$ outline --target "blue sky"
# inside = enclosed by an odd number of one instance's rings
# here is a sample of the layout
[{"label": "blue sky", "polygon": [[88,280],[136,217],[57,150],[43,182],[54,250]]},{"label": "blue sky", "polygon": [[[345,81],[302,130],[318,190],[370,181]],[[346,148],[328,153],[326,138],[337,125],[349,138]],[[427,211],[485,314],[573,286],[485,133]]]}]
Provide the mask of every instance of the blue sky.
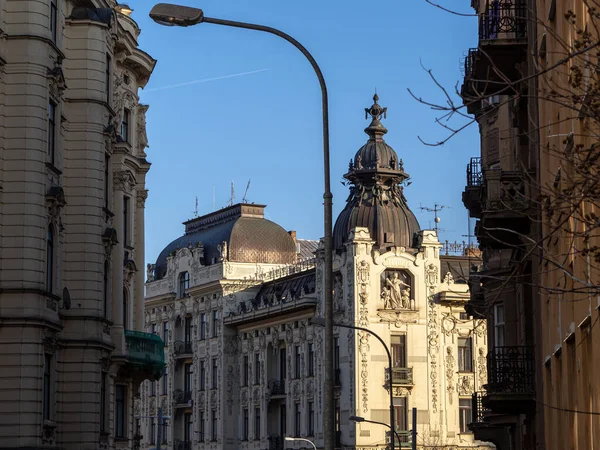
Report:
[{"label": "blue sky", "polygon": [[[159,61],[147,88],[140,93],[141,101],[150,105],[147,118],[151,169],[147,177],[148,199],[146,203],[146,260],[151,263],[168,243],[183,233],[182,222],[194,216],[196,196],[200,215],[213,211],[213,205],[218,209],[229,204],[232,180],[235,184],[236,202],[242,199],[249,179],[248,201],[267,205],[266,216],[288,230],[296,230],[299,238],[317,239],[322,236],[322,141],[319,84],[309,64],[295,48],[283,40],[269,34],[208,24],[187,28],[158,26],[147,17],[153,3],[147,0],[127,0],[142,31],[139,46]],[[441,147],[427,147],[418,141],[418,136],[435,142],[447,134],[434,122],[436,112],[410,98],[407,88],[430,100],[444,102],[443,95],[423,69],[422,65],[431,70],[452,91],[461,78],[460,66],[468,48],[476,45],[476,18],[451,15],[420,0],[382,0],[378,2],[292,0],[207,0],[202,3],[184,0],[180,3],[203,8],[206,16],[257,23],[277,27],[300,41],[313,55],[323,71],[329,90],[332,185],[334,197],[334,219],[344,206],[349,189],[340,183],[352,156],[366,142],[364,108],[370,106],[376,88],[382,105],[388,107],[386,142],[396,150],[413,182],[404,192],[423,229],[433,227],[433,214],[419,209],[437,203],[451,207],[441,211],[441,240],[463,240],[468,231],[468,217],[461,200],[468,158],[478,154],[479,140],[476,127],[471,127]],[[459,5],[464,13],[472,13],[466,0]],[[458,7],[453,1],[446,0],[445,5]]]}]

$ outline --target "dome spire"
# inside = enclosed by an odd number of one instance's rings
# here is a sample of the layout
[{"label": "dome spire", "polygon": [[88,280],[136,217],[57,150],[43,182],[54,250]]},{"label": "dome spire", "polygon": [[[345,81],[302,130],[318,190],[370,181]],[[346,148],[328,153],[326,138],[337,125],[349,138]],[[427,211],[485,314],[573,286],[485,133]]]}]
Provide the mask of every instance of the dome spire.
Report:
[{"label": "dome spire", "polygon": [[369,108],[365,108],[365,118],[367,119],[371,116],[372,120],[369,126],[364,130],[367,135],[372,139],[377,140],[382,140],[382,136],[387,133],[388,130],[382,125],[380,121],[382,118],[386,118],[387,107],[383,107],[378,104],[379,97],[375,91],[373,98],[374,104]]}]

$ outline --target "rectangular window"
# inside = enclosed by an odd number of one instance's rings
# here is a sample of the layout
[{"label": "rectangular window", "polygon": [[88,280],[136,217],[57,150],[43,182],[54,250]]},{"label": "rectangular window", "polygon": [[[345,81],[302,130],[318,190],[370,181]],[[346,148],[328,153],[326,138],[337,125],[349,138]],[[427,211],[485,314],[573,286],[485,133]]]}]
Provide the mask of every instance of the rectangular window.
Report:
[{"label": "rectangular window", "polygon": [[129,215],[129,210],[130,210],[129,206],[130,198],[124,195],[123,204],[123,246],[129,246],[129,236],[130,232]]},{"label": "rectangular window", "polygon": [[156,381],[152,381],[150,384],[150,396],[155,396],[156,394]]},{"label": "rectangular window", "polygon": [[218,336],[219,328],[220,328],[219,311],[214,309],[213,314],[212,334],[213,338]]},{"label": "rectangular window", "polygon": [[300,350],[300,346],[296,344],[295,349],[295,374],[295,378],[300,378],[301,367],[300,360],[301,362]]},{"label": "rectangular window", "polygon": [[185,318],[184,331],[184,339],[186,344],[191,342],[193,327],[192,317],[190,316],[186,316]]},{"label": "rectangular window", "polygon": [[200,339],[202,340],[206,339],[206,313],[201,313],[200,316]]},{"label": "rectangular window", "polygon": [[105,154],[104,180],[104,207],[109,210],[109,188],[110,182],[109,184],[110,172],[110,156]]},{"label": "rectangular window", "polygon": [[308,403],[307,432],[307,436],[314,436],[315,434],[315,420],[314,413],[315,415],[314,406],[314,402],[310,401]]},{"label": "rectangular window", "polygon": [[193,433],[193,429],[192,414],[190,413],[185,413],[184,416],[184,442],[187,444],[191,444],[192,440]]},{"label": "rectangular window", "polygon": [[51,420],[51,400],[52,402],[51,388],[52,376],[51,378],[52,355],[46,353],[44,358],[43,377],[43,420]]},{"label": "rectangular window", "polygon": [[314,349],[314,344],[309,342],[308,347],[308,374],[309,378],[314,376],[314,356],[315,358]]},{"label": "rectangular window", "polygon": [[161,438],[161,442],[162,444],[166,444],[168,440],[168,426],[167,419],[163,419],[162,423]]},{"label": "rectangular window", "polygon": [[400,431],[404,431],[408,430],[407,403],[407,397],[393,397],[395,425],[396,430]]},{"label": "rectangular window", "polygon": [[101,375],[100,390],[100,432],[107,432],[106,421],[106,398],[107,392],[106,394],[107,384],[107,373],[102,371]]},{"label": "rectangular window", "polygon": [[149,432],[150,444],[156,444],[156,421],[155,417],[150,419],[149,428]]},{"label": "rectangular window", "polygon": [[181,272],[179,276],[179,297],[181,298],[185,297],[186,292],[189,288],[190,283],[190,279],[189,272],[185,271],[186,272]]},{"label": "rectangular window", "polygon": [[244,355],[243,358],[243,386],[248,386],[249,376],[248,377],[249,367],[249,362],[248,355]]},{"label": "rectangular window", "polygon": [[212,388],[215,389],[217,388],[218,378],[218,365],[217,358],[213,358],[212,361]]},{"label": "rectangular window", "polygon": [[243,411],[242,436],[242,440],[243,440],[247,441],[249,436],[249,413],[248,408],[244,408]]},{"label": "rectangular window", "polygon": [[111,95],[111,59],[110,55],[106,54],[105,75],[105,88],[106,102],[107,102],[109,106],[111,103],[110,99]]},{"label": "rectangular window", "polygon": [[58,23],[57,16],[58,16],[57,11],[58,10],[57,5],[57,0],[51,0],[50,5],[50,30],[51,38],[52,42],[56,44],[57,40],[57,21]]},{"label": "rectangular window", "polygon": [[123,118],[121,124],[120,136],[122,141],[125,142],[129,142],[129,130],[130,118],[131,114],[129,109],[125,108],[124,107],[123,114]]},{"label": "rectangular window", "polygon": [[151,333],[154,335],[158,334],[157,333],[157,328],[156,323],[152,323],[151,326]]},{"label": "rectangular window", "polygon": [[458,364],[459,372],[472,372],[472,338],[471,337],[467,338],[458,338]]},{"label": "rectangular window", "polygon": [[503,347],[505,344],[505,338],[504,333],[505,329],[505,325],[504,304],[494,305],[494,347]]},{"label": "rectangular window", "polygon": [[255,353],[254,358],[254,384],[256,385],[260,384],[260,357],[259,353]]},{"label": "rectangular window", "polygon": [[205,361],[201,359],[200,364],[200,374],[199,376],[200,390],[205,390],[206,380],[206,372]]},{"label": "rectangular window", "polygon": [[167,346],[169,343],[169,323],[167,322],[163,322],[163,341],[165,346]]},{"label": "rectangular window", "polygon": [[300,437],[301,416],[301,411],[300,404],[298,401],[294,406],[295,410],[294,419],[294,436],[296,437]]},{"label": "rectangular window", "polygon": [[254,419],[254,439],[256,440],[260,440],[261,436],[261,421],[260,408],[256,406],[255,410]]},{"label": "rectangular window", "polygon": [[184,391],[189,392],[192,390],[193,380],[193,365],[190,363],[188,363],[184,365]]},{"label": "rectangular window", "polygon": [[168,393],[168,368],[169,367],[165,366],[164,371],[164,373],[162,377],[162,393],[163,395],[167,395]]},{"label": "rectangular window", "polygon": [[115,385],[115,438],[126,438],[126,385]]},{"label": "rectangular window", "polygon": [[391,347],[392,359],[393,367],[401,368],[405,368],[407,363],[406,340],[406,335],[403,334],[399,335],[391,335]]},{"label": "rectangular window", "polygon": [[286,378],[286,349],[287,348],[284,347],[280,348],[279,357],[279,365],[280,377],[280,381],[284,381]]},{"label": "rectangular window", "polygon": [[48,137],[47,150],[50,161],[50,163],[54,165],[55,161],[56,131],[56,111],[57,105],[53,101],[49,101],[48,108]]},{"label": "rectangular window", "polygon": [[216,441],[217,439],[217,414],[216,410],[213,409],[211,412],[211,441]]},{"label": "rectangular window", "polygon": [[105,261],[103,271],[103,303],[102,307],[103,311],[103,317],[108,320],[108,309],[109,301],[108,303],[109,289],[109,265],[108,261]]},{"label": "rectangular window", "polygon": [[334,341],[334,365],[335,369],[339,369],[340,367],[340,353],[339,338],[335,336]]},{"label": "rectangular window", "polygon": [[198,416],[199,426],[199,434],[198,439],[201,443],[205,441],[205,421],[204,412],[200,411]]},{"label": "rectangular window", "polygon": [[460,398],[459,401],[459,405],[460,433],[469,433],[470,431],[467,425],[472,422],[472,406],[471,399],[467,398],[464,399]]}]

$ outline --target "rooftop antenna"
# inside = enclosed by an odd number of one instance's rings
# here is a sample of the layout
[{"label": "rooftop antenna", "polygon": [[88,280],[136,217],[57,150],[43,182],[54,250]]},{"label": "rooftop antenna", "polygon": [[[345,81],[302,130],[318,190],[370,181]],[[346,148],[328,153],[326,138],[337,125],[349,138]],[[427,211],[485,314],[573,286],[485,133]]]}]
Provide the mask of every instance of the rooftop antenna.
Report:
[{"label": "rooftop antenna", "polygon": [[231,186],[231,197],[230,201],[229,206],[233,206],[233,205],[235,202],[235,193],[234,182],[232,179]]},{"label": "rooftop antenna", "polygon": [[198,196],[196,196],[195,199],[195,205],[194,216],[196,219],[199,215],[198,208]]},{"label": "rooftop antenna", "polygon": [[243,200],[242,198],[242,203],[248,203],[247,200],[247,194],[250,187],[251,182],[250,178],[249,180],[244,194]]},{"label": "rooftop antenna", "polygon": [[434,216],[435,230],[438,237],[439,239],[439,229],[438,225],[441,221],[440,217],[438,216],[438,212],[445,208],[449,208],[448,206],[442,205],[435,203],[433,208],[420,205],[421,212],[422,211],[434,212]]}]

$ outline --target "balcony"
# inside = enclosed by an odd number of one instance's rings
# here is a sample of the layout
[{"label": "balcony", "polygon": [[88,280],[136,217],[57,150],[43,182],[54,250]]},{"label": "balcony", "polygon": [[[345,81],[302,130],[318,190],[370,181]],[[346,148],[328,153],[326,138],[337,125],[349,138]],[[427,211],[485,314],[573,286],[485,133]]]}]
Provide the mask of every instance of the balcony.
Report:
[{"label": "balcony", "polygon": [[285,391],[285,380],[270,380],[269,383],[270,398],[277,397],[285,397],[286,392]]},{"label": "balcony", "polygon": [[462,195],[463,202],[465,206],[469,211],[471,217],[475,217],[477,218],[481,217],[482,203],[481,197],[482,193],[483,177],[481,167],[481,157],[472,157],[466,169],[466,174],[467,182],[465,190]]},{"label": "balcony", "polygon": [[176,408],[187,407],[192,406],[192,390],[186,390],[176,389],[173,393],[173,401]]},{"label": "balcony", "polygon": [[[401,367],[392,367],[392,385],[407,386],[413,386],[413,368]],[[385,368],[385,378],[386,384],[389,383],[389,369]]]},{"label": "balcony", "polygon": [[[394,443],[394,448],[411,448],[412,442],[412,432],[409,430],[396,430],[396,433]],[[389,445],[390,439],[390,433],[389,429],[386,433],[386,440]]]},{"label": "balcony", "polygon": [[511,433],[510,429],[513,425],[514,419],[507,416],[502,416],[494,415],[490,409],[483,406],[486,392],[476,392],[472,394],[472,422],[468,424],[468,428],[474,433],[474,438],[478,440],[492,442],[499,448],[510,448],[510,444],[506,441],[510,440]]},{"label": "balcony", "polygon": [[160,337],[150,333],[141,332],[129,330],[125,330],[125,336],[128,355],[128,361],[124,369],[133,379],[140,382],[144,380],[148,380],[155,381],[161,378],[164,372],[165,365],[164,350],[164,343]]},{"label": "balcony", "polygon": [[193,355],[193,346],[191,341],[183,341],[179,340],[175,341],[173,346],[176,359],[177,358],[191,358]]},{"label": "balcony", "polygon": [[175,439],[173,443],[173,450],[191,450],[192,446],[192,442],[190,441]]},{"label": "balcony", "polygon": [[284,440],[283,436],[279,435],[269,435],[268,438],[269,444],[268,449],[271,450],[283,450],[284,448]]},{"label": "balcony", "polygon": [[485,395],[485,392],[476,392],[472,394],[472,422],[469,426],[469,428],[475,427],[479,424],[484,423],[486,415],[491,412],[489,409],[483,406],[482,400]]},{"label": "balcony", "polygon": [[482,406],[489,409],[495,413],[516,414],[528,411],[535,407],[535,389],[534,352],[533,347],[517,346],[495,347],[488,352],[488,374],[487,395],[482,398]]}]

